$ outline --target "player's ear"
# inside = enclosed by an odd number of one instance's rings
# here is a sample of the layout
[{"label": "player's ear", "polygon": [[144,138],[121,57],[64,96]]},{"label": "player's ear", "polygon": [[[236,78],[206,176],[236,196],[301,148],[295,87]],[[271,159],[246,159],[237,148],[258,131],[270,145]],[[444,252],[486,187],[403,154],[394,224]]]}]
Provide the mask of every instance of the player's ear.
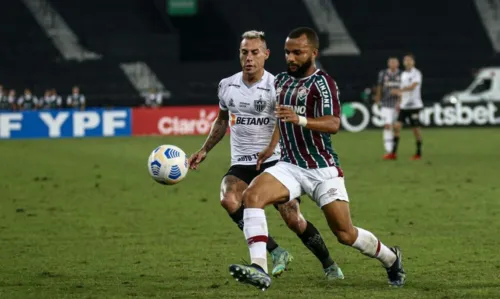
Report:
[{"label": "player's ear", "polygon": [[312,54],[314,59],[318,57],[319,55],[319,50],[317,48],[313,48]]},{"label": "player's ear", "polygon": [[265,52],[266,58],[265,56],[266,61],[269,57],[270,55],[270,50],[268,49],[266,49]]}]

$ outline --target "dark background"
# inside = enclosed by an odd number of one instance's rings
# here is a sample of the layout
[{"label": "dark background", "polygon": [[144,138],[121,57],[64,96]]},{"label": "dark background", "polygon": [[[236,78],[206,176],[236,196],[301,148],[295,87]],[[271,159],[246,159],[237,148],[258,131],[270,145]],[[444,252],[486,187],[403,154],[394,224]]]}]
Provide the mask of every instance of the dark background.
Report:
[{"label": "dark background", "polygon": [[[166,0],[93,0],[79,1],[55,0],[49,1],[80,39],[80,44],[94,52],[102,54],[102,59],[82,62],[65,60],[21,0],[3,0],[1,10],[0,83],[8,89],[15,88],[19,96],[25,87],[32,88],[37,96],[41,96],[46,88],[55,87],[61,95],[69,93],[72,85],[79,84],[90,106],[136,106],[144,101],[120,68],[120,63],[143,61],[154,71],[167,90],[172,91],[172,98],[164,100],[164,105],[216,104],[216,88],[220,79],[239,71],[238,50],[241,32],[252,29],[265,30],[271,54],[266,68],[274,73],[284,70],[283,43],[288,32],[296,26],[316,27],[302,0],[259,0],[247,1],[225,0],[199,0],[196,14],[189,16],[177,16],[169,14]],[[387,56],[394,55],[400,57],[409,50],[415,54],[418,68],[422,71],[424,79],[422,91],[424,102],[438,102],[448,92],[464,88],[472,81],[474,72],[482,66],[499,65],[500,58],[494,52],[472,0],[463,1],[321,0],[332,1],[351,36],[361,51],[361,55],[320,57],[321,66],[338,81],[342,101],[359,101],[362,91],[375,85],[378,70],[385,68]],[[322,33],[322,48],[328,46],[328,41]]]}]

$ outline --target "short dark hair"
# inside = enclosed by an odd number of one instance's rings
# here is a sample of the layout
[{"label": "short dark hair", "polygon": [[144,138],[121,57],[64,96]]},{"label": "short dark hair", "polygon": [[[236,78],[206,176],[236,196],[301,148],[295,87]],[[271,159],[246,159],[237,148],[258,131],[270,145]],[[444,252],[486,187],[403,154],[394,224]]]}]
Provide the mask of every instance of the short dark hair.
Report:
[{"label": "short dark hair", "polygon": [[409,52],[410,53],[407,53],[403,56],[406,57],[407,56],[413,58],[411,59],[415,60],[415,55],[413,53]]},{"label": "short dark hair", "polygon": [[299,27],[294,29],[288,34],[288,38],[293,39],[301,37],[302,35],[306,35],[306,37],[308,41],[314,48],[319,49],[319,38],[317,34],[314,29],[307,27]]}]

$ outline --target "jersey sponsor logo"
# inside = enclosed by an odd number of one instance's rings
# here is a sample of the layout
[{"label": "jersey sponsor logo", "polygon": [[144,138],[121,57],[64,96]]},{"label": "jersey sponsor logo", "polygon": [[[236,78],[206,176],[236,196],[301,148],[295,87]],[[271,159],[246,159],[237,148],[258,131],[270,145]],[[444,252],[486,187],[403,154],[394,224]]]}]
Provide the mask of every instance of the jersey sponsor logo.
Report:
[{"label": "jersey sponsor logo", "polygon": [[297,106],[285,105],[283,106],[288,107],[292,108],[292,109],[296,114],[304,116],[306,112],[306,106]]},{"label": "jersey sponsor logo", "polygon": [[331,96],[327,86],[326,85],[324,80],[322,80],[318,82],[318,86],[323,99],[323,106],[326,108],[330,108],[331,102]]},{"label": "jersey sponsor logo", "polygon": [[300,86],[297,93],[297,97],[299,101],[305,101],[310,91],[310,89],[304,86]]},{"label": "jersey sponsor logo", "polygon": [[233,114],[231,114],[231,120],[230,122],[231,126],[238,125],[251,125],[262,126],[269,125],[270,121],[270,118],[263,118],[243,117],[237,116]]},{"label": "jersey sponsor logo", "polygon": [[400,83],[395,81],[386,81],[388,82],[384,82],[384,86],[387,87],[399,87]]},{"label": "jersey sponsor logo", "polygon": [[264,111],[267,105],[267,102],[262,98],[262,94],[257,101],[256,99],[254,102],[254,107],[256,111],[260,113]]},{"label": "jersey sponsor logo", "polygon": [[247,155],[241,156],[236,160],[239,162],[243,162],[241,161],[248,162],[253,161],[258,159],[258,154],[254,154],[252,155]]}]

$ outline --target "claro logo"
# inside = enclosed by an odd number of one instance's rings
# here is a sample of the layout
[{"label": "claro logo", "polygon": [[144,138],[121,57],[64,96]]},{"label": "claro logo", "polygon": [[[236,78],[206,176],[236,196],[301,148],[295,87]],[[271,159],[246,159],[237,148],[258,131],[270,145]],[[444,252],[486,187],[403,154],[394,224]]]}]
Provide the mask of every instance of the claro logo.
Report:
[{"label": "claro logo", "polygon": [[199,118],[186,118],[166,116],[159,119],[158,124],[158,130],[160,134],[167,135],[174,135],[197,134],[208,134],[211,128],[212,124],[216,117],[217,113],[218,112],[214,111],[208,113],[204,108],[199,111]]}]

